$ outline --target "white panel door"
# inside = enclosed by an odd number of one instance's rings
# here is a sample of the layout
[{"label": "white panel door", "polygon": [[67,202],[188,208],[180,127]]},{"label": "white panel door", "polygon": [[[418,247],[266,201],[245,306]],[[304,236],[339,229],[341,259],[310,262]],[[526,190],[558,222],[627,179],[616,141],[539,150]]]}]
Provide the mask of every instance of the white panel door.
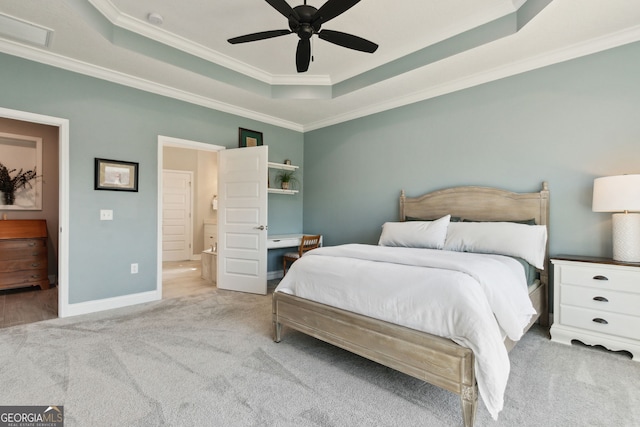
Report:
[{"label": "white panel door", "polygon": [[225,150],[219,152],[218,186],[219,195],[218,224],[218,288],[266,295],[267,287],[266,281],[267,267],[267,174],[268,146],[259,146]]},{"label": "white panel door", "polygon": [[179,261],[191,259],[191,226],[192,172],[182,171],[175,171],[163,170],[163,184],[162,216],[163,222],[162,226],[163,242],[163,261]]}]

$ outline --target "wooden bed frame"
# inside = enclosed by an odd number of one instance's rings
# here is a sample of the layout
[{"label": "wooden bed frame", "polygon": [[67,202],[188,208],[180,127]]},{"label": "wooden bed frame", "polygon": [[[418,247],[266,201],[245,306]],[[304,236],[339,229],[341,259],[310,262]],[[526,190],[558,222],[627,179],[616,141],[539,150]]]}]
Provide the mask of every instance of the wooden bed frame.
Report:
[{"label": "wooden bed frame", "polygon": [[[473,351],[444,338],[318,303],[281,292],[275,292],[273,296],[273,314],[274,342],[280,342],[282,325],[287,326],[399,371],[460,395],[461,399],[464,425],[468,427],[474,426],[478,397]],[[400,218],[403,222],[408,217],[427,219],[436,219],[448,214],[466,219],[482,221],[520,221],[534,219],[536,224],[548,226],[549,212],[549,190],[545,181],[540,192],[532,193],[515,193],[493,188],[468,186],[451,188],[432,192],[416,198],[407,198],[403,190],[400,197]],[[525,329],[527,330],[537,321],[544,325],[548,325],[548,242],[544,270],[540,271],[540,278],[535,285],[530,287],[530,298],[538,314]],[[515,343],[507,339],[505,345],[509,351]]]}]

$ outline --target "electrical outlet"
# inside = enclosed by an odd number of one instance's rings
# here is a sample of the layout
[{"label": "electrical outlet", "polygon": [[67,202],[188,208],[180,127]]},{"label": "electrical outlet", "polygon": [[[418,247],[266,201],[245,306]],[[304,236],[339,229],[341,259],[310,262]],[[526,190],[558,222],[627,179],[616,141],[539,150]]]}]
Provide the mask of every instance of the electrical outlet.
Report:
[{"label": "electrical outlet", "polygon": [[132,263],[131,266],[131,274],[137,274],[138,272],[138,264],[136,263]]},{"label": "electrical outlet", "polygon": [[113,220],[113,210],[100,209],[100,220]]}]

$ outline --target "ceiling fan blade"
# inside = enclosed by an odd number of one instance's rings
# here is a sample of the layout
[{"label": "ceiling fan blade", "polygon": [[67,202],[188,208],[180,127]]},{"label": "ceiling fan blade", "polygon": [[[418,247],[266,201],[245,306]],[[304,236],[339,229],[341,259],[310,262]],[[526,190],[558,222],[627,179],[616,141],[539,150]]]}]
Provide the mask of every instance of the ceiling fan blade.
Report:
[{"label": "ceiling fan blade", "polygon": [[337,31],[327,30],[323,30],[318,33],[319,38],[334,44],[347,48],[369,53],[377,51],[378,45],[370,41],[357,36]]},{"label": "ceiling fan blade", "polygon": [[306,72],[308,69],[311,57],[311,45],[309,39],[300,39],[298,43],[296,54],[296,67],[298,72]]},{"label": "ceiling fan blade", "polygon": [[228,39],[228,43],[235,44],[249,42],[267,39],[285,35],[293,33],[289,30],[283,30],[276,30],[266,31],[249,34]]},{"label": "ceiling fan blade", "polygon": [[265,1],[285,17],[288,19],[293,16],[297,22],[300,18],[296,11],[284,0],[267,0]]},{"label": "ceiling fan blade", "polygon": [[352,7],[361,0],[328,0],[325,4],[318,9],[313,18],[311,23],[314,24],[320,20],[320,23],[324,23],[334,18],[343,13]]}]

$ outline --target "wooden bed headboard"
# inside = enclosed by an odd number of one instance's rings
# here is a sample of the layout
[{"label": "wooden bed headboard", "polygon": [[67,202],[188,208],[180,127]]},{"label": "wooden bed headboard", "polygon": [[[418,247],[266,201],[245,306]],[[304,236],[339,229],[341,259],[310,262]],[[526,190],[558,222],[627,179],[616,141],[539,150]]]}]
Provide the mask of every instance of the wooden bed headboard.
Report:
[{"label": "wooden bed headboard", "polygon": [[[450,214],[454,217],[478,221],[525,221],[533,219],[537,225],[545,225],[549,237],[549,191],[547,182],[543,182],[541,191],[532,193],[517,193],[495,188],[472,186],[463,186],[434,191],[417,197],[406,197],[404,190],[401,191],[400,200],[400,220],[404,221],[408,218],[431,220]],[[541,279],[544,283],[548,283],[549,251],[547,238],[547,246],[545,260],[545,269],[541,273]]]},{"label": "wooden bed headboard", "polygon": [[549,192],[547,182],[543,182],[541,191],[533,193],[517,193],[495,188],[472,186],[465,186],[449,188],[432,192],[416,197],[406,197],[403,189],[400,196],[400,220],[404,221],[408,217],[430,220],[436,219],[449,214],[453,216],[470,220],[485,221],[523,221],[534,219],[537,225],[548,225],[549,215]]}]

